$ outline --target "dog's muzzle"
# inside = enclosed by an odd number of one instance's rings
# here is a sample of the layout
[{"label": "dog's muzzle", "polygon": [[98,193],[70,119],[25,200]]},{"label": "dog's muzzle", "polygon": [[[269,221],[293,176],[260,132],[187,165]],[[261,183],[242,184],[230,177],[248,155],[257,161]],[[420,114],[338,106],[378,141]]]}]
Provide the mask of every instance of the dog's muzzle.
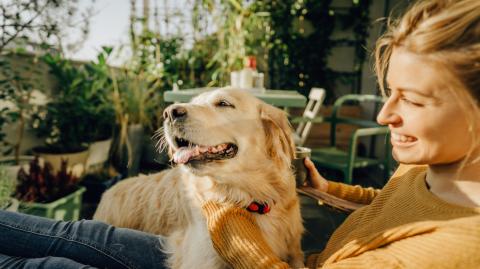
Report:
[{"label": "dog's muzzle", "polygon": [[173,161],[178,164],[204,163],[234,158],[238,152],[238,148],[236,144],[227,142],[228,143],[222,143],[215,145],[206,145],[198,144],[185,138],[185,130],[183,126],[188,115],[188,111],[185,105],[179,104],[171,105],[164,110],[163,117],[165,121],[166,127],[165,129],[166,135],[172,138],[169,143],[174,151],[173,157]]}]

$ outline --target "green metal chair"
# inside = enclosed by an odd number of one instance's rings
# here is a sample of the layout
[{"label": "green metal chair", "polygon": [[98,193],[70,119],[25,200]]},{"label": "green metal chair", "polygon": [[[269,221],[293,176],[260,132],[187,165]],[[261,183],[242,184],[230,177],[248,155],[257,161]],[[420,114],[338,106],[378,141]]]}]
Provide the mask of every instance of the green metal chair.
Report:
[{"label": "green metal chair", "polygon": [[[330,122],[330,146],[325,148],[313,148],[311,158],[318,167],[337,170],[341,171],[344,176],[344,182],[348,184],[352,183],[353,170],[356,168],[361,168],[373,166],[378,166],[382,168],[386,180],[390,172],[391,156],[391,148],[389,140],[389,131],[388,127],[378,125],[375,121],[346,117],[340,117],[338,114],[340,107],[347,102],[372,102],[383,103],[384,99],[380,96],[372,95],[349,94],[341,97],[334,103],[331,117],[323,119],[326,122]],[[384,154],[383,158],[363,157],[358,156],[357,151],[358,142],[361,137],[366,137],[368,136],[380,136],[386,141]],[[336,145],[336,130],[338,124],[343,124],[354,125],[358,127],[353,133],[350,139],[347,151],[339,149]]]}]

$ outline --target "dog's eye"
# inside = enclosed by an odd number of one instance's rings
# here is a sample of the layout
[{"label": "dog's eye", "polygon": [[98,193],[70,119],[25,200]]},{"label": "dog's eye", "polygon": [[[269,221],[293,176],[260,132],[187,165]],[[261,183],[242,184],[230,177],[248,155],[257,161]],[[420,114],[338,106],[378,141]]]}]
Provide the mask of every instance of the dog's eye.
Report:
[{"label": "dog's eye", "polygon": [[216,105],[218,107],[230,107],[234,108],[234,105],[233,105],[227,101],[225,100],[221,100],[217,102]]}]

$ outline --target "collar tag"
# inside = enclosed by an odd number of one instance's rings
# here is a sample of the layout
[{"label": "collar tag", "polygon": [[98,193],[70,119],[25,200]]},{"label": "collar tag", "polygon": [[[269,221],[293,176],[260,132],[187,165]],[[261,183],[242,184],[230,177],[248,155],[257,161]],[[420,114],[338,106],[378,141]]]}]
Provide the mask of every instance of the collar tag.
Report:
[{"label": "collar tag", "polygon": [[261,214],[265,214],[269,212],[270,212],[271,208],[270,207],[267,203],[260,204],[260,203],[254,201],[246,208],[249,212]]}]

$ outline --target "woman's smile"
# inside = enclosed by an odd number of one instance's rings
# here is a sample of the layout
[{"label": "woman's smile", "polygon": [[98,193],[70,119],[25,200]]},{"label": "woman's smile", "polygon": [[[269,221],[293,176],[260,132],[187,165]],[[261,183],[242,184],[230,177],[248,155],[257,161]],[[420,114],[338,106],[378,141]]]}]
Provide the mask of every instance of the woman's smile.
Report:
[{"label": "woman's smile", "polygon": [[408,147],[414,145],[417,140],[417,138],[411,136],[405,135],[391,131],[391,142],[394,147]]}]

